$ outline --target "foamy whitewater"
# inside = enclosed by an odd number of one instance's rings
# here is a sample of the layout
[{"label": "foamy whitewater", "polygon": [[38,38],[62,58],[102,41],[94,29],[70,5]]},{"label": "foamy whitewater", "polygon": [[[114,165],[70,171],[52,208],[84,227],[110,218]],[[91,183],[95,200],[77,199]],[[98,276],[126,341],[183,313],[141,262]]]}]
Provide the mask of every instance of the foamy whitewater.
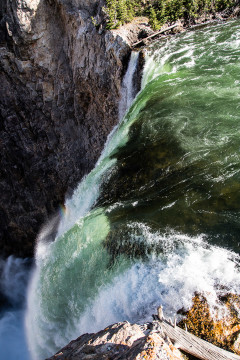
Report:
[{"label": "foamy whitewater", "polygon": [[239,200],[240,146],[239,95],[240,72],[239,57],[240,23],[236,21],[168,39],[158,45],[153,45],[146,56],[146,62],[142,81],[142,89],[133,102],[132,83],[137,63],[137,54],[133,53],[123,84],[122,102],[119,107],[120,122],[110,135],[101,156],[92,172],[81,181],[71,198],[66,201],[55,239],[49,240],[54,232],[55,220],[47,224],[39,236],[36,251],[36,266],[28,292],[28,308],[26,316],[26,329],[32,360],[39,360],[52,355],[71,340],[86,332],[95,332],[114,322],[126,320],[140,323],[150,320],[157,307],[162,303],[166,316],[176,316],[178,309],[191,307],[193,295],[197,292],[204,294],[208,300],[212,313],[221,316],[221,306],[218,300],[219,295],[231,292],[238,295],[240,289],[239,252]]}]

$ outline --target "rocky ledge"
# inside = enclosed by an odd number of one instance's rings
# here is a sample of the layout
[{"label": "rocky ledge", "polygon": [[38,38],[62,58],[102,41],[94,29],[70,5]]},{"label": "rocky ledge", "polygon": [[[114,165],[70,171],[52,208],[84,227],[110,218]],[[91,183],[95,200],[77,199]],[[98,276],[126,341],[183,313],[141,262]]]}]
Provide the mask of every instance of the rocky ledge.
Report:
[{"label": "rocky ledge", "polygon": [[182,319],[176,324],[170,319],[168,320],[164,319],[162,307],[158,307],[158,315],[153,315],[154,321],[142,325],[132,324],[126,321],[111,325],[103,330],[92,334],[85,334],[74,340],[47,360],[61,360],[65,359],[72,360],[102,359],[115,360],[155,360],[206,359],[210,360],[214,359],[235,360],[240,360],[240,320],[239,316],[240,302],[240,296],[235,294],[227,293],[226,295],[219,297],[215,307],[209,305],[206,298],[201,294],[194,294],[192,308],[186,312],[182,309],[177,313]]},{"label": "rocky ledge", "polygon": [[189,332],[221,348],[235,353],[236,354],[240,355],[240,296],[235,294],[227,293],[218,298],[217,303],[215,307],[210,306],[205,296],[201,294],[196,294],[193,298],[193,304],[190,310],[186,311],[178,311],[185,317],[177,324],[184,329],[187,328]]},{"label": "rocky ledge", "polygon": [[167,360],[184,360],[178,349],[175,348],[167,336],[163,333],[159,332],[158,321],[143,325],[131,324],[128,322],[122,322],[112,325],[101,331],[95,334],[85,334],[81,336],[62,349],[48,360],[60,360],[67,359],[71,360],[104,359],[113,360],[148,360],[152,359]]}]

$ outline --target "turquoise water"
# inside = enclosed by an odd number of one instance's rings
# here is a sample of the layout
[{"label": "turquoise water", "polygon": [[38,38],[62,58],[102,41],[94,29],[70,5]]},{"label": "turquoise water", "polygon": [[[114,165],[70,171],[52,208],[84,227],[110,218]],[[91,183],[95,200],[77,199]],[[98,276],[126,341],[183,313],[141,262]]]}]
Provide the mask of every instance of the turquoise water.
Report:
[{"label": "turquoise water", "polygon": [[29,344],[33,359],[41,359],[51,355],[71,340],[85,332],[96,331],[114,322],[124,320],[143,322],[150,319],[159,304],[163,304],[164,312],[169,316],[174,316],[181,307],[190,307],[192,297],[195,291],[204,293],[213,309],[218,305],[217,296],[228,291],[238,294],[240,283],[239,260],[239,203],[240,139],[240,22],[238,20],[189,32],[152,45],[147,52],[141,91],[117,128],[111,135],[95,168],[79,185],[72,198],[66,201],[66,211],[60,223],[57,238],[49,244],[45,239],[51,225],[47,225],[39,237],[36,253],[36,267],[29,290],[26,323]]}]

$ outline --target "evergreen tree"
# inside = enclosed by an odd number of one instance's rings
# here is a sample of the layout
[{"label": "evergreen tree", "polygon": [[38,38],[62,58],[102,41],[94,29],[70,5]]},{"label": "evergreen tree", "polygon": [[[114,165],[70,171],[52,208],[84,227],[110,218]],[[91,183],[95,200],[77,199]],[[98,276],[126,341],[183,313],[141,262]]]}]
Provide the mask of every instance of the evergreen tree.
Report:
[{"label": "evergreen tree", "polygon": [[117,13],[117,17],[121,24],[123,24],[128,21],[128,10],[126,0],[119,0],[118,2]]},{"label": "evergreen tree", "polygon": [[107,12],[108,17],[107,26],[108,29],[112,29],[116,27],[117,25],[117,7],[118,3],[117,0],[106,0],[107,6],[106,10]]},{"label": "evergreen tree", "polygon": [[185,18],[185,20],[189,20],[205,13],[213,13],[217,11],[221,11],[234,5],[237,0],[106,0],[107,7],[105,8],[107,15],[107,28],[112,29],[131,20],[136,16],[144,15],[148,16],[150,25],[154,30],[158,30],[161,24],[168,22],[172,23],[178,19]]},{"label": "evergreen tree", "polygon": [[153,30],[157,31],[158,29],[159,31],[160,25],[160,24],[157,18],[156,12],[155,11],[153,7],[151,7],[149,17],[149,23]]}]

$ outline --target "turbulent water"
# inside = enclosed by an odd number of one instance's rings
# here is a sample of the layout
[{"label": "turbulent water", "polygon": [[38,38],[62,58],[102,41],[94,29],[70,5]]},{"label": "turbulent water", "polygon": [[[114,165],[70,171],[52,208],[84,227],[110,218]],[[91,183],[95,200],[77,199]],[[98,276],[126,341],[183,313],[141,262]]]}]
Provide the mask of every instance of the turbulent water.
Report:
[{"label": "turbulent water", "polygon": [[[178,309],[190,306],[193,294],[197,291],[204,293],[214,309],[219,293],[226,292],[239,293],[240,285],[239,231],[240,219],[240,101],[240,20],[189,32],[154,45],[148,50],[142,83],[142,89],[119,125],[112,133],[94,170],[81,182],[71,198],[66,203],[55,241],[49,242],[51,224],[40,234],[36,251],[36,267],[29,290],[26,323],[29,345],[33,359],[42,359],[51,355],[74,338],[85,332],[96,331],[113,322],[124,320],[143,322],[150,319],[158,305],[162,304],[167,315],[175,315]],[[132,66],[127,78],[131,80],[136,60],[132,59]],[[120,114],[129,103],[120,106]]]}]

